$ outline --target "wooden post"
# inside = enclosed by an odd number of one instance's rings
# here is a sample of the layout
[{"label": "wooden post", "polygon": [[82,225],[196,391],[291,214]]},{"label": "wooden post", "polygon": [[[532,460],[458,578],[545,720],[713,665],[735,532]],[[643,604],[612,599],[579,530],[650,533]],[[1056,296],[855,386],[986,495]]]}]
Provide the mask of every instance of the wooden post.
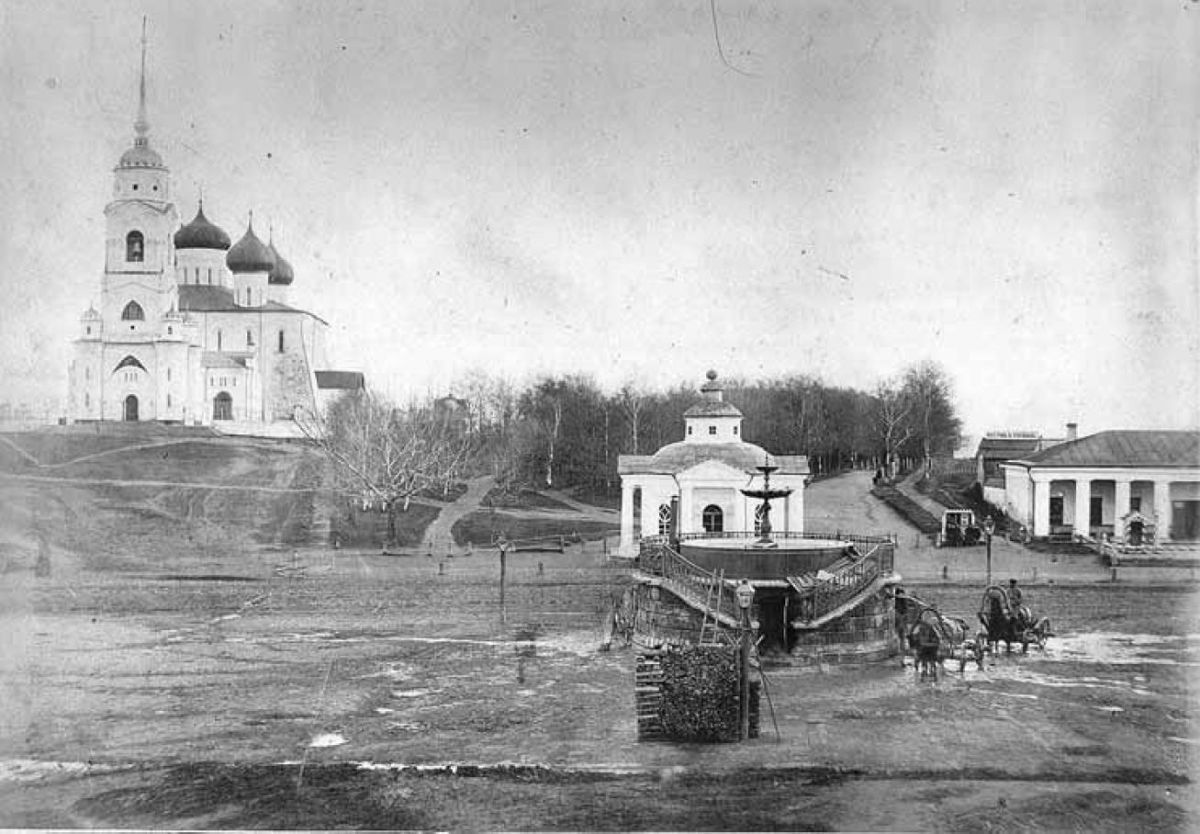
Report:
[{"label": "wooden post", "polygon": [[499,548],[500,564],[500,602],[502,623],[506,623],[505,592],[506,556],[506,546],[502,543]]},{"label": "wooden post", "polygon": [[749,608],[743,608],[742,636],[740,650],[740,667],[739,684],[740,706],[739,714],[740,720],[740,741],[746,741],[749,737],[749,730],[750,706],[749,702],[750,682],[750,666],[749,659],[751,644],[751,637],[749,619]]}]

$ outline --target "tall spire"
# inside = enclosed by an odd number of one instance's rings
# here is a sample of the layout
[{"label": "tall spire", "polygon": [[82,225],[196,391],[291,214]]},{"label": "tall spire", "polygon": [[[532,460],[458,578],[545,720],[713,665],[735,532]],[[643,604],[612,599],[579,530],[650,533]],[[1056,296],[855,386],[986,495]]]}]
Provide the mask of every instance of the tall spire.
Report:
[{"label": "tall spire", "polygon": [[139,106],[137,119],[134,124],[137,135],[135,145],[141,146],[147,144],[147,135],[149,128],[146,112],[146,58],[147,46],[146,27],[147,19],[144,15],[141,42],[141,66],[139,92]]}]

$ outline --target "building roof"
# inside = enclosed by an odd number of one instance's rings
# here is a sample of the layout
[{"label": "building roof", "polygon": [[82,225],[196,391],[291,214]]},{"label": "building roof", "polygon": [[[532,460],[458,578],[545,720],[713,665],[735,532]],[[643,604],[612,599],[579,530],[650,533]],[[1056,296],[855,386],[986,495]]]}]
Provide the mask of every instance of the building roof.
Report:
[{"label": "building roof", "polygon": [[199,249],[228,250],[231,245],[231,240],[228,234],[218,226],[210,222],[204,215],[202,202],[200,202],[196,217],[189,223],[178,230],[173,237],[176,250],[185,249]]},{"label": "building roof", "polygon": [[258,307],[244,307],[236,304],[231,290],[225,286],[185,284],[178,286],[179,300],[179,309],[183,312],[224,312],[254,314],[265,312],[277,312],[310,315],[319,320],[324,321],[314,314],[274,301],[269,301]]},{"label": "building roof", "polygon": [[707,443],[691,441],[680,441],[663,447],[653,456],[620,455],[618,462],[618,471],[622,474],[677,474],[707,461],[716,461],[752,475],[759,474],[757,467],[765,463],[779,467],[776,474],[809,474],[806,456],[772,456],[755,444],[744,442]]},{"label": "building roof", "polygon": [[1057,445],[1017,461],[1023,465],[1053,468],[1110,467],[1136,468],[1147,467],[1181,467],[1200,468],[1200,431],[1142,430],[1112,430],[1098,433]]},{"label": "building roof", "polygon": [[1040,437],[1033,437],[986,437],[981,440],[975,456],[990,459],[1008,460],[1030,455],[1042,449],[1043,442]]},{"label": "building roof", "polygon": [[289,285],[293,283],[294,277],[294,272],[290,263],[282,257],[274,246],[273,241],[268,244],[268,248],[274,260],[274,265],[268,275],[268,283],[275,285]]},{"label": "building roof", "polygon": [[275,266],[274,258],[270,250],[255,234],[250,223],[245,234],[228,252],[226,256],[226,264],[231,272],[237,273],[256,272],[270,272]]},{"label": "building roof", "polygon": [[695,417],[716,417],[720,416],[741,417],[743,413],[731,403],[723,401],[701,401],[688,408],[684,413],[684,418]]},{"label": "building roof", "polygon": [[361,372],[350,371],[318,370],[315,374],[318,389],[325,390],[331,389],[344,390],[356,390],[365,388],[365,378]]},{"label": "building roof", "polygon": [[238,355],[212,351],[204,351],[201,357],[201,366],[205,368],[232,368],[242,370],[246,368],[245,357]]},{"label": "building roof", "polygon": [[165,169],[161,156],[149,146],[148,142],[142,136],[133,146],[124,152],[120,158],[117,168],[146,168]]}]

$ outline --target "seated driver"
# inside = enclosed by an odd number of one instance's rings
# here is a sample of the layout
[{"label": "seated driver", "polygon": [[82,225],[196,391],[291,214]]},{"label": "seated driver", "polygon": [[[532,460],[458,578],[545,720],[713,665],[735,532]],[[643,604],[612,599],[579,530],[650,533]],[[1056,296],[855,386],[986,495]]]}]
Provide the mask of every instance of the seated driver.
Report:
[{"label": "seated driver", "polygon": [[1009,586],[1007,590],[1007,596],[1010,610],[1015,614],[1022,605],[1022,593],[1018,586],[1017,580],[1013,578],[1009,580]]}]

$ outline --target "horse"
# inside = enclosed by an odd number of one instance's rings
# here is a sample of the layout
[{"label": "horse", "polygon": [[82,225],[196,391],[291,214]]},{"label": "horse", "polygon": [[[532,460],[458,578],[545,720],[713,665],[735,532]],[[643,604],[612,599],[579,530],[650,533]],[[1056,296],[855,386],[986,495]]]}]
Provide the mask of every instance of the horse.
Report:
[{"label": "horse", "polygon": [[1050,620],[1046,616],[1036,621],[1028,605],[1010,606],[1006,592],[1000,586],[989,586],[985,591],[978,617],[984,628],[989,649],[995,655],[1000,641],[1005,643],[1007,652],[1011,652],[1013,643],[1021,643],[1023,653],[1027,653],[1029,644],[1034,643],[1043,648],[1050,633]]},{"label": "horse", "polygon": [[931,676],[936,682],[939,670],[947,658],[956,659],[959,665],[958,670],[960,674],[964,672],[967,662],[973,659],[979,669],[983,669],[983,635],[978,634],[972,637],[965,619],[943,616],[930,606],[921,611],[916,623],[911,628],[908,635],[909,644],[913,647],[916,660],[918,682]]}]

